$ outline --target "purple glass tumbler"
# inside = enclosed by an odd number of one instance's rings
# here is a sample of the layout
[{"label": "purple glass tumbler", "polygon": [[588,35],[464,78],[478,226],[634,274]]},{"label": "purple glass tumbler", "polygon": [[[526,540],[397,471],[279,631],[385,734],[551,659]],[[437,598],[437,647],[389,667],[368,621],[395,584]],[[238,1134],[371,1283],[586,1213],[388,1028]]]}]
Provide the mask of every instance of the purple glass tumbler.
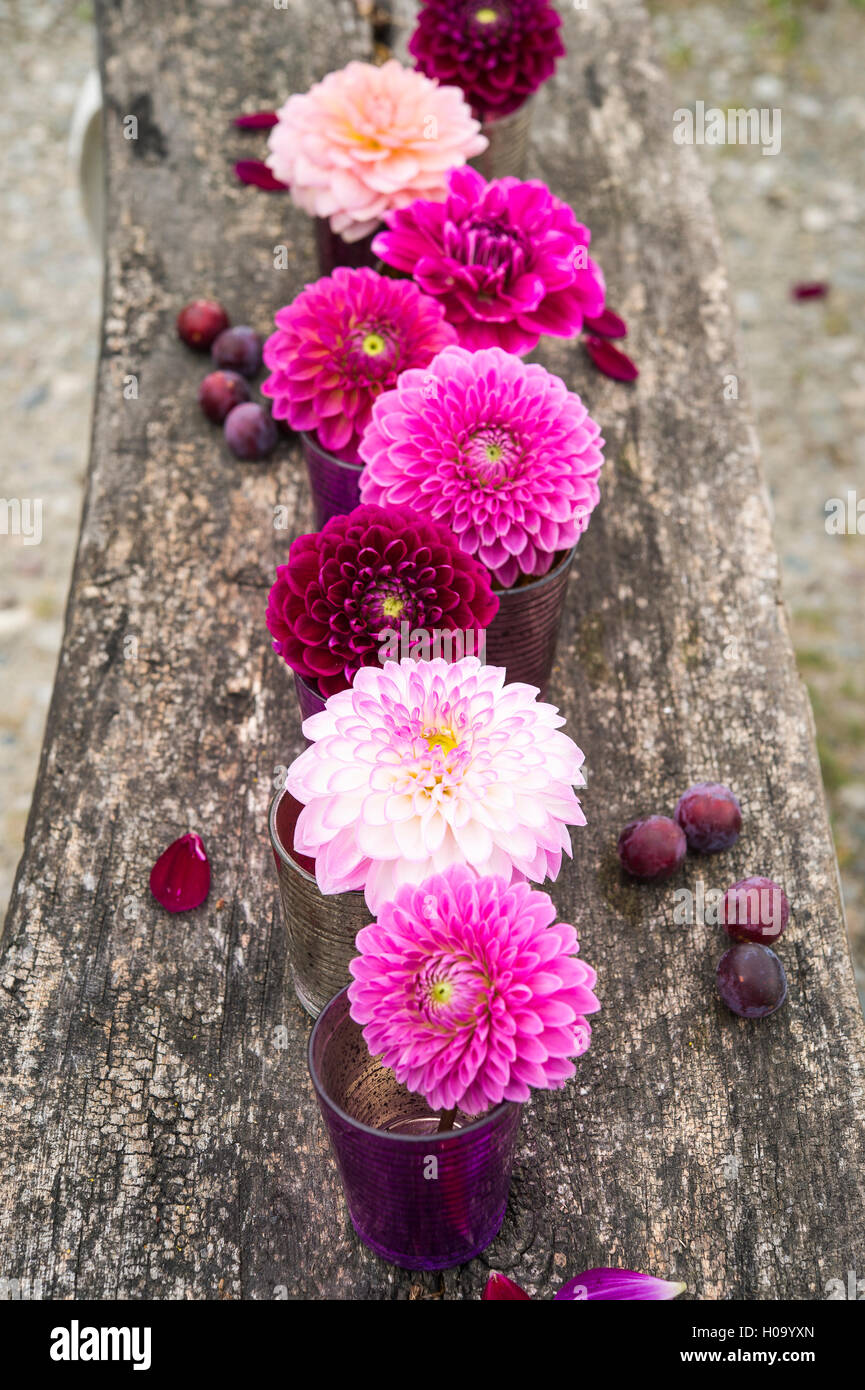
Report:
[{"label": "purple glass tumbler", "polygon": [[347,242],[337,233],[332,232],[328,218],[315,218],[316,249],[320,275],[329,276],[336,267],[360,268],[365,267],[376,268],[379,262],[372,250],[372,240],[381,228],[377,228],[367,236],[357,241]]},{"label": "purple glass tumbler", "polygon": [[537,686],[545,699],[555,656],[558,635],[570,571],[576,549],[574,546],[548,573],[533,581],[498,593],[500,609],[486,630],[486,663],[506,667],[508,683],[517,682]]},{"label": "purple glass tumbler", "polygon": [[506,1102],[477,1118],[457,1113],[454,1130],[436,1134],[439,1117],[424,1100],[398,1084],[392,1072],[370,1056],[359,1027],[350,1017],[347,989],[342,991],[322,1011],[311,1035],[309,1051],[310,1072],[341,1176],[351,1219],[359,1238],[382,1258],[403,1268],[432,1270],[450,1268],[470,1260],[488,1246],[500,1229],[507,1203],[521,1107]]},{"label": "purple glass tumbler", "polygon": [[324,449],[313,434],[301,433],[301,440],[311,488],[316,529],[320,530],[331,516],[349,513],[360,503],[360,478],[363,465],[340,458]]},{"label": "purple glass tumbler", "polygon": [[293,673],[296,692],[302,720],[306,719],[325,710],[325,698],[315,685],[295,671]]}]

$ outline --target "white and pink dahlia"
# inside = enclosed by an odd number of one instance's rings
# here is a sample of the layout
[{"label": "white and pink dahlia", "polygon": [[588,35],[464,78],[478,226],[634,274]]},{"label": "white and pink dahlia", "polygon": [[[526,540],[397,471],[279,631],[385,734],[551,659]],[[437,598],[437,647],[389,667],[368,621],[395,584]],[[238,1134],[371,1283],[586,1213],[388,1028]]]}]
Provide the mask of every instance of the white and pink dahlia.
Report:
[{"label": "white and pink dahlia", "polygon": [[404,371],[393,388],[378,396],[358,451],[365,463],[360,482],[362,501],[383,506],[404,505],[450,526],[466,552],[477,556],[503,588],[513,587],[521,575],[535,578],[549,571],[557,554],[571,548],[582,534],[599,499],[598,478],[603,461],[603,438],[580,398],[544,368],[495,347],[474,352],[452,345],[438,353],[428,367]]},{"label": "white and pink dahlia", "polygon": [[387,212],[406,206],[417,198],[436,200],[445,198],[448,172],[486,149],[487,142],[461,91],[455,86],[443,86],[392,59],[381,66],[355,61],[329,74],[306,93],[292,95],[277,114],[279,120],[270,133],[267,164],[278,179],[289,185],[293,200],[311,215],[329,219],[332,230],[348,242],[359,240],[376,229]]},{"label": "white and pink dahlia", "polygon": [[539,882],[558,877],[563,852],[571,853],[568,826],[586,824],[574,786],[583,786],[583,754],[561,728],[565,721],[554,706],[537,701],[534,686],[505,683],[505,669],[482,665],[474,656],[453,662],[404,660],[358,670],[351,688],[330,696],[323,711],[305,720],[302,731],[313,744],[289,767],[286,788],[303,806],[296,828],[295,850],[315,859],[317,883],[325,894],[363,888],[373,913],[405,883],[416,884],[456,863],[468,865],[476,874]]},{"label": "white and pink dahlia", "polygon": [[559,1088],[576,1071],[572,1060],[587,1050],[592,1032],[585,1016],[601,1007],[594,994],[595,972],[576,955],[579,947],[574,927],[556,922],[556,910],[548,894],[496,877],[477,878],[458,864],[416,886],[404,884],[380,910],[377,922],[357,934],[358,956],[351,964],[351,1017],[360,1024],[369,1050],[410,1090],[422,1094],[434,1110],[460,1109],[473,1115],[503,1101],[524,1102],[532,1088]]}]

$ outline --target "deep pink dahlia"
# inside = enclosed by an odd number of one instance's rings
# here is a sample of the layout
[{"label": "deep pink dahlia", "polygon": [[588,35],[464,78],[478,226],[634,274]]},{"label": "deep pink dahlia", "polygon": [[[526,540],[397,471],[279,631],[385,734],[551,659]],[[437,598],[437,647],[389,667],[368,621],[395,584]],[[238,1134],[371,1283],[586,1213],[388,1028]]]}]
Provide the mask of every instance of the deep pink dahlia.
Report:
[{"label": "deep pink dahlia", "polygon": [[554,706],[537,700],[535,688],[521,683],[505,684],[505,669],[481,664],[473,655],[450,663],[444,660],[387,662],[383,668],[365,667],[356,673],[351,688],[330,696],[323,711],[304,720],[303,730],[312,745],[289,766],[285,787],[303,806],[296,827],[294,849],[313,858],[318,885],[325,894],[363,888],[372,913],[404,883],[417,883],[455,863],[467,864],[478,874],[539,881],[559,875],[563,852],[572,852],[567,826],[586,824],[574,786],[583,786],[582,753],[561,727],[565,722]]},{"label": "deep pink dahlia", "polygon": [[495,0],[489,5],[480,0],[425,0],[408,46],[419,70],[429,77],[458,86],[481,119],[502,116],[518,108],[553,73],[556,59],[566,52],[560,36],[561,17],[547,0]]},{"label": "deep pink dahlia", "polygon": [[599,499],[598,477],[603,460],[601,431],[577,395],[539,364],[528,364],[496,347],[475,353],[449,346],[424,369],[405,372],[395,388],[377,399],[359,451],[366,464],[360,482],[362,500],[384,506],[405,505],[450,525],[465,552],[476,554],[502,587],[511,587],[520,575],[539,576],[549,571],[556,553],[575,545]]},{"label": "deep pink dahlia", "polygon": [[268,601],[267,626],[274,639],[273,648],[299,675],[316,681],[325,697],[349,687],[357,670],[366,665],[378,664],[384,631],[408,624],[411,630],[484,630],[498,611],[499,601],[491,592],[489,577],[483,565],[463,552],[451,531],[402,507],[383,509],[373,505],[360,505],[347,515],[332,516],[321,532],[300,536],[291,546],[287,564],[279,566]]},{"label": "deep pink dahlia", "polygon": [[503,1101],[526,1101],[532,1087],[558,1089],[576,1071],[572,1059],[588,1049],[591,1031],[585,1016],[601,1007],[593,992],[596,973],[577,957],[578,941],[573,926],[555,923],[556,910],[548,894],[496,877],[477,877],[463,866],[456,866],[415,886],[405,885],[379,911],[378,922],[358,932],[359,957],[351,962],[351,1017],[362,1026],[368,1049],[412,1091],[421,1093],[435,1111],[458,1107],[471,1116]]},{"label": "deep pink dahlia", "polygon": [[455,330],[445,321],[443,306],[422,292],[411,281],[390,279],[367,268],[353,269],[339,267],[331,275],[308,285],[291,304],[279,310],[275,317],[277,328],[264,344],[263,359],[271,374],[262,384],[262,393],[273,399],[273,417],[286,420],[294,430],[316,431],[321,445],[357,462],[356,448],[378,393],[395,384],[398,374],[408,368],[425,366],[440,349],[456,340]]},{"label": "deep pink dahlia", "polygon": [[605,284],[600,267],[588,257],[590,230],[540,181],[521,182],[510,177],[488,183],[472,168],[452,170],[445,202],[420,200],[386,215],[387,229],[373,238],[373,250],[385,263],[410,274],[425,292],[440,299],[462,345],[468,348],[498,347],[523,355],[535,347],[543,333],[567,338],[579,334],[585,317],[597,317],[604,308]]}]

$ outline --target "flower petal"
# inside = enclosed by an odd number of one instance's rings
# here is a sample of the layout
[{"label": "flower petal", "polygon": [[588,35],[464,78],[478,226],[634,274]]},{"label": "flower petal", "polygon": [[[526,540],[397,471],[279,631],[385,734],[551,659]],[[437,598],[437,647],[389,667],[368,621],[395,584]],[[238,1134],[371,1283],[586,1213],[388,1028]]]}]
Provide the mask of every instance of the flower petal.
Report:
[{"label": "flower petal", "polygon": [[266,164],[260,161],[250,160],[242,160],[235,163],[234,170],[236,175],[240,182],[258,187],[266,191],[285,191],[289,186],[276,178]]},{"label": "flower petal", "polygon": [[630,1301],[641,1300],[672,1300],[687,1289],[684,1283],[666,1281],[640,1272],[606,1267],[597,1267],[586,1271],[563,1285],[555,1295],[556,1300],[573,1301],[608,1300]]},{"label": "flower petal", "polygon": [[584,345],[595,366],[607,376],[613,379],[626,382],[635,380],[639,374],[639,370],[630,358],[604,339],[590,336],[584,339]]},{"label": "flower petal", "polygon": [[492,1271],[482,1294],[482,1301],[515,1301],[530,1300],[530,1296],[517,1284],[501,1273]]}]

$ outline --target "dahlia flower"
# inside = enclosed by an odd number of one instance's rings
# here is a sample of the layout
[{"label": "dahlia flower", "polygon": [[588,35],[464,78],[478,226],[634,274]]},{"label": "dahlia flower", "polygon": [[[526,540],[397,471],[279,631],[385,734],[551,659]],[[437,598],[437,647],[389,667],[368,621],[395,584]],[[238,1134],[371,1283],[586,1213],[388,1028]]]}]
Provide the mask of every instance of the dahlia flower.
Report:
[{"label": "dahlia flower", "polygon": [[391,59],[381,66],[354,61],[341,70],[332,72],[305,94],[293,94],[277,114],[278,122],[270,131],[268,165],[276,177],[290,187],[292,199],[310,215],[329,219],[331,229],[349,243],[371,234],[388,211],[405,205],[418,197],[443,198],[447,171],[483,151],[488,143],[461,92],[456,86],[443,86]]},{"label": "dahlia flower", "polygon": [[559,33],[562,19],[548,0],[494,0],[489,6],[481,0],[425,0],[408,46],[420,72],[441,82],[452,82],[461,88],[472,107],[482,119],[499,117],[517,109],[554,71],[556,59],[566,52]]},{"label": "dahlia flower", "polygon": [[276,331],[266,340],[262,359],[271,372],[261,386],[263,394],[273,399],[272,414],[297,430],[316,431],[322,446],[356,462],[358,440],[370,418],[372,403],[379,393],[395,384],[398,374],[408,368],[425,366],[440,349],[456,341],[456,331],[445,321],[443,307],[407,280],[393,280],[368,269],[338,268],[331,275],[308,285],[292,303],[275,313]]},{"label": "dahlia flower", "polygon": [[557,911],[548,895],[500,877],[477,877],[463,865],[455,865],[417,885],[405,884],[379,910],[377,922],[357,933],[358,957],[351,962],[351,1017],[362,1026],[367,1048],[411,1091],[421,1093],[435,1111],[458,1107],[472,1115],[504,1101],[526,1102],[531,1087],[558,1088],[576,1071],[572,1059],[589,1047],[591,1031],[585,1016],[601,1007],[593,992],[596,973],[577,957],[578,939],[573,926],[555,923]]},{"label": "dahlia flower", "polygon": [[521,355],[533,350],[543,333],[568,338],[580,333],[584,318],[597,317],[604,308],[605,285],[601,269],[589,257],[590,230],[540,181],[521,182],[511,177],[488,182],[472,168],[454,170],[449,177],[445,202],[419,201],[386,215],[387,228],[373,239],[372,250],[383,262],[412,275],[422,289],[441,300],[463,346],[470,348],[496,346]]},{"label": "dahlia flower", "polygon": [[528,364],[496,347],[472,353],[460,347],[448,347],[424,369],[404,372],[395,388],[378,397],[359,450],[366,465],[359,478],[362,501],[386,506],[407,505],[450,526],[465,551],[478,557],[502,587],[511,587],[520,575],[539,576],[549,571],[556,553],[573,546],[588,524],[590,514],[599,499],[598,477],[603,460],[601,431],[577,395],[539,364]]},{"label": "dahlia flower", "polygon": [[268,601],[267,622],[275,650],[300,676],[315,680],[325,697],[348,688],[357,669],[378,662],[383,631],[407,623],[412,630],[484,630],[499,608],[483,565],[461,551],[457,540],[447,529],[406,509],[360,505],[347,515],[333,516],[319,533],[303,535],[292,543],[287,564],[279,566]]},{"label": "dahlia flower", "polygon": [[325,894],[365,888],[367,904],[374,913],[404,883],[416,884],[454,863],[467,863],[477,874],[538,881],[558,876],[563,849],[571,854],[567,826],[586,824],[572,785],[584,786],[581,751],[560,728],[565,722],[554,706],[536,701],[535,687],[505,683],[505,669],[482,665],[475,656],[453,662],[404,660],[358,670],[350,689],[329,697],[324,711],[305,720],[302,731],[313,744],[287,769],[286,788],[303,806],[296,828],[294,849],[315,859],[318,885]]}]

